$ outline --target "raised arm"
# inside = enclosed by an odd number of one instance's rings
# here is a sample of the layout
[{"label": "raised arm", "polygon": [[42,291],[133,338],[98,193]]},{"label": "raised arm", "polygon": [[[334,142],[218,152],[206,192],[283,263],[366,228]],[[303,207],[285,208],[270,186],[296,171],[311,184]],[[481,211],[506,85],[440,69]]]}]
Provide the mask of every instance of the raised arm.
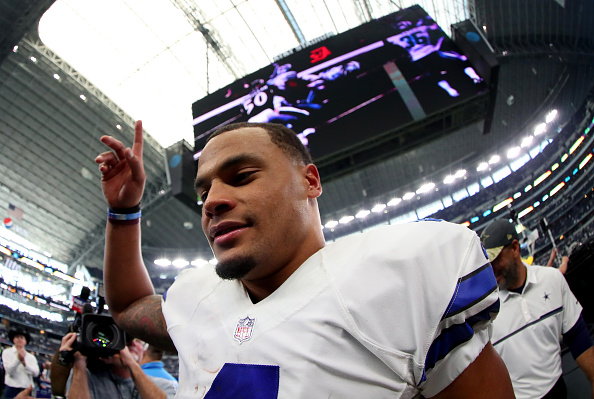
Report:
[{"label": "raised arm", "polygon": [[[104,281],[106,292],[106,300],[113,318],[120,327],[132,335],[171,351],[173,345],[168,335],[160,307],[160,297],[154,294],[154,289],[142,258],[141,249],[141,234],[140,223],[113,221],[108,219],[106,230],[104,276]],[[129,214],[134,207],[139,206],[144,190],[146,177],[143,165],[143,140],[142,121],[136,121],[133,148],[127,148],[118,140],[110,136],[102,136],[100,140],[112,150],[98,155],[95,160],[102,175],[102,189],[110,209],[117,214]],[[139,336],[139,331],[146,333]],[[136,317],[142,313],[142,318]]]}]

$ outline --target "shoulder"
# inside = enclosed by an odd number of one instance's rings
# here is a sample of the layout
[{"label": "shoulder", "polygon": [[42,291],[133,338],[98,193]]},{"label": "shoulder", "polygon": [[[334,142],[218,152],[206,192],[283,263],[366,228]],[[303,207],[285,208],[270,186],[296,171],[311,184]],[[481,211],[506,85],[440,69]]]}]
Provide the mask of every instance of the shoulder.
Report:
[{"label": "shoulder", "polygon": [[[350,236],[327,246],[324,250],[322,262],[330,282],[348,313],[354,316],[356,324],[367,331],[380,330],[387,325],[394,331],[401,331],[403,327],[432,333],[444,315],[456,292],[461,292],[460,282],[464,277],[489,267],[477,235],[466,227],[446,222],[432,221],[421,221],[407,224],[380,227],[356,236]],[[497,285],[491,271],[485,285],[490,290]],[[366,327],[373,316],[378,322],[377,326]],[[415,342],[411,347],[420,344],[421,348],[428,342]]]},{"label": "shoulder", "polygon": [[194,309],[214,292],[221,284],[230,283],[217,276],[213,266],[203,266],[205,267],[187,269],[181,272],[175,281],[163,296],[162,304],[162,311],[166,321],[168,329],[175,325],[184,324],[193,313]]},{"label": "shoulder", "polygon": [[538,265],[526,265],[528,272],[533,274],[536,276],[538,283],[554,283],[563,285],[567,285],[565,278],[561,272],[557,269],[553,267],[542,266]]},{"label": "shoulder", "polygon": [[[370,265],[383,266],[407,265],[411,266],[409,272],[416,274],[422,273],[424,269],[441,269],[448,268],[450,273],[455,272],[466,259],[470,250],[482,252],[480,242],[476,233],[463,226],[443,221],[421,221],[390,226],[382,226],[357,235],[348,236],[328,245],[323,252],[327,267],[342,275],[348,274],[351,268],[355,268],[364,264],[366,273],[371,271]],[[486,263],[485,257],[482,263]]]},{"label": "shoulder", "polygon": [[190,299],[194,300],[198,297],[206,295],[214,289],[222,280],[216,274],[213,267],[206,266],[201,268],[192,268],[184,270],[179,274],[175,281],[163,296],[165,304],[172,302],[180,303],[180,301],[184,302]]},{"label": "shoulder", "polygon": [[10,356],[17,352],[13,345],[12,347],[7,348],[2,351],[2,356]]}]

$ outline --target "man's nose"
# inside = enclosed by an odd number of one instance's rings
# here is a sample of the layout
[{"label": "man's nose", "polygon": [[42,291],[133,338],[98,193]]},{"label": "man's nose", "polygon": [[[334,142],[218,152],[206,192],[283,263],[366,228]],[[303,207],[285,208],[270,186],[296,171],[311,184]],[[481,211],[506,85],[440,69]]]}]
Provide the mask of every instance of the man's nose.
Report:
[{"label": "man's nose", "polygon": [[212,218],[213,216],[221,214],[231,209],[235,206],[235,200],[233,199],[231,187],[221,182],[214,183],[214,181],[209,190],[208,195],[203,204],[203,208],[206,216]]}]

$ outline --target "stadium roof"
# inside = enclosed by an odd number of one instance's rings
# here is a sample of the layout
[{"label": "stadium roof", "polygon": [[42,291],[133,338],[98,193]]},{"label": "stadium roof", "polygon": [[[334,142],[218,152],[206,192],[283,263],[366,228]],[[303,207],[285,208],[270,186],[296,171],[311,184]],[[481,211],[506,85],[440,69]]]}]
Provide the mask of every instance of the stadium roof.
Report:
[{"label": "stadium roof", "polygon": [[[212,257],[200,228],[199,215],[172,197],[166,177],[163,149],[181,139],[192,141],[191,104],[206,94],[270,63],[276,55],[327,33],[339,33],[412,4],[406,1],[342,0],[307,1],[271,0],[215,1],[166,0],[154,1],[115,0],[99,2],[83,2],[72,0],[6,0],[0,3],[0,135],[2,142],[0,164],[0,209],[7,210],[11,206],[23,211],[10,230],[52,257],[73,267],[79,264],[101,269],[105,206],[93,157],[104,149],[97,139],[103,134],[112,134],[130,144],[134,119],[143,119],[150,139],[145,153],[148,181],[143,222],[143,249],[152,274],[161,272],[151,264],[154,257],[178,255]],[[397,156],[372,162],[326,183],[320,205],[323,222],[419,189],[423,183],[440,180],[459,169],[474,169],[479,161],[504,151],[534,127],[550,109],[556,108],[561,121],[568,119],[582,103],[594,80],[594,26],[588,19],[594,12],[594,4],[588,0],[535,0],[519,2],[513,0],[419,1],[447,33],[450,25],[467,18],[483,29],[500,63],[499,83],[491,133],[484,135],[480,124],[476,123]]]}]

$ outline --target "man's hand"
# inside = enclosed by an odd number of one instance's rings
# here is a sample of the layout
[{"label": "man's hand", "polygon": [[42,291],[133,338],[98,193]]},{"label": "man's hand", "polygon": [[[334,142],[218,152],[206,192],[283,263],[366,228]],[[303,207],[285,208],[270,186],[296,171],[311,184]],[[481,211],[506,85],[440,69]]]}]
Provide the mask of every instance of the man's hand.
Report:
[{"label": "man's hand", "polygon": [[15,399],[36,399],[31,396],[31,395],[33,387],[31,386],[29,386],[29,387],[20,392],[19,394],[15,396]]},{"label": "man's hand", "polygon": [[100,360],[106,364],[115,365],[113,366],[131,368],[136,362],[132,356],[127,346],[118,353],[108,357],[101,357]]},{"label": "man's hand", "polygon": [[59,351],[68,351],[72,350],[74,346],[74,342],[76,341],[77,337],[77,333],[72,332],[67,334],[62,338],[60,347]]},{"label": "man's hand", "polygon": [[136,360],[134,358],[129,350],[128,346],[127,346],[119,352],[119,357],[122,365],[130,369],[132,366],[137,364]]},{"label": "man's hand", "polygon": [[100,140],[112,150],[100,154],[95,158],[95,162],[99,165],[99,169],[102,175],[102,187],[104,195],[110,208],[130,208],[138,205],[142,197],[146,178],[143,165],[143,142],[142,121],[136,121],[135,128],[134,142],[131,149],[124,146],[122,142],[111,136],[102,136]]},{"label": "man's hand", "polygon": [[20,347],[18,348],[17,349],[17,356],[18,360],[22,363],[24,363],[26,355],[26,351],[24,347]]}]

